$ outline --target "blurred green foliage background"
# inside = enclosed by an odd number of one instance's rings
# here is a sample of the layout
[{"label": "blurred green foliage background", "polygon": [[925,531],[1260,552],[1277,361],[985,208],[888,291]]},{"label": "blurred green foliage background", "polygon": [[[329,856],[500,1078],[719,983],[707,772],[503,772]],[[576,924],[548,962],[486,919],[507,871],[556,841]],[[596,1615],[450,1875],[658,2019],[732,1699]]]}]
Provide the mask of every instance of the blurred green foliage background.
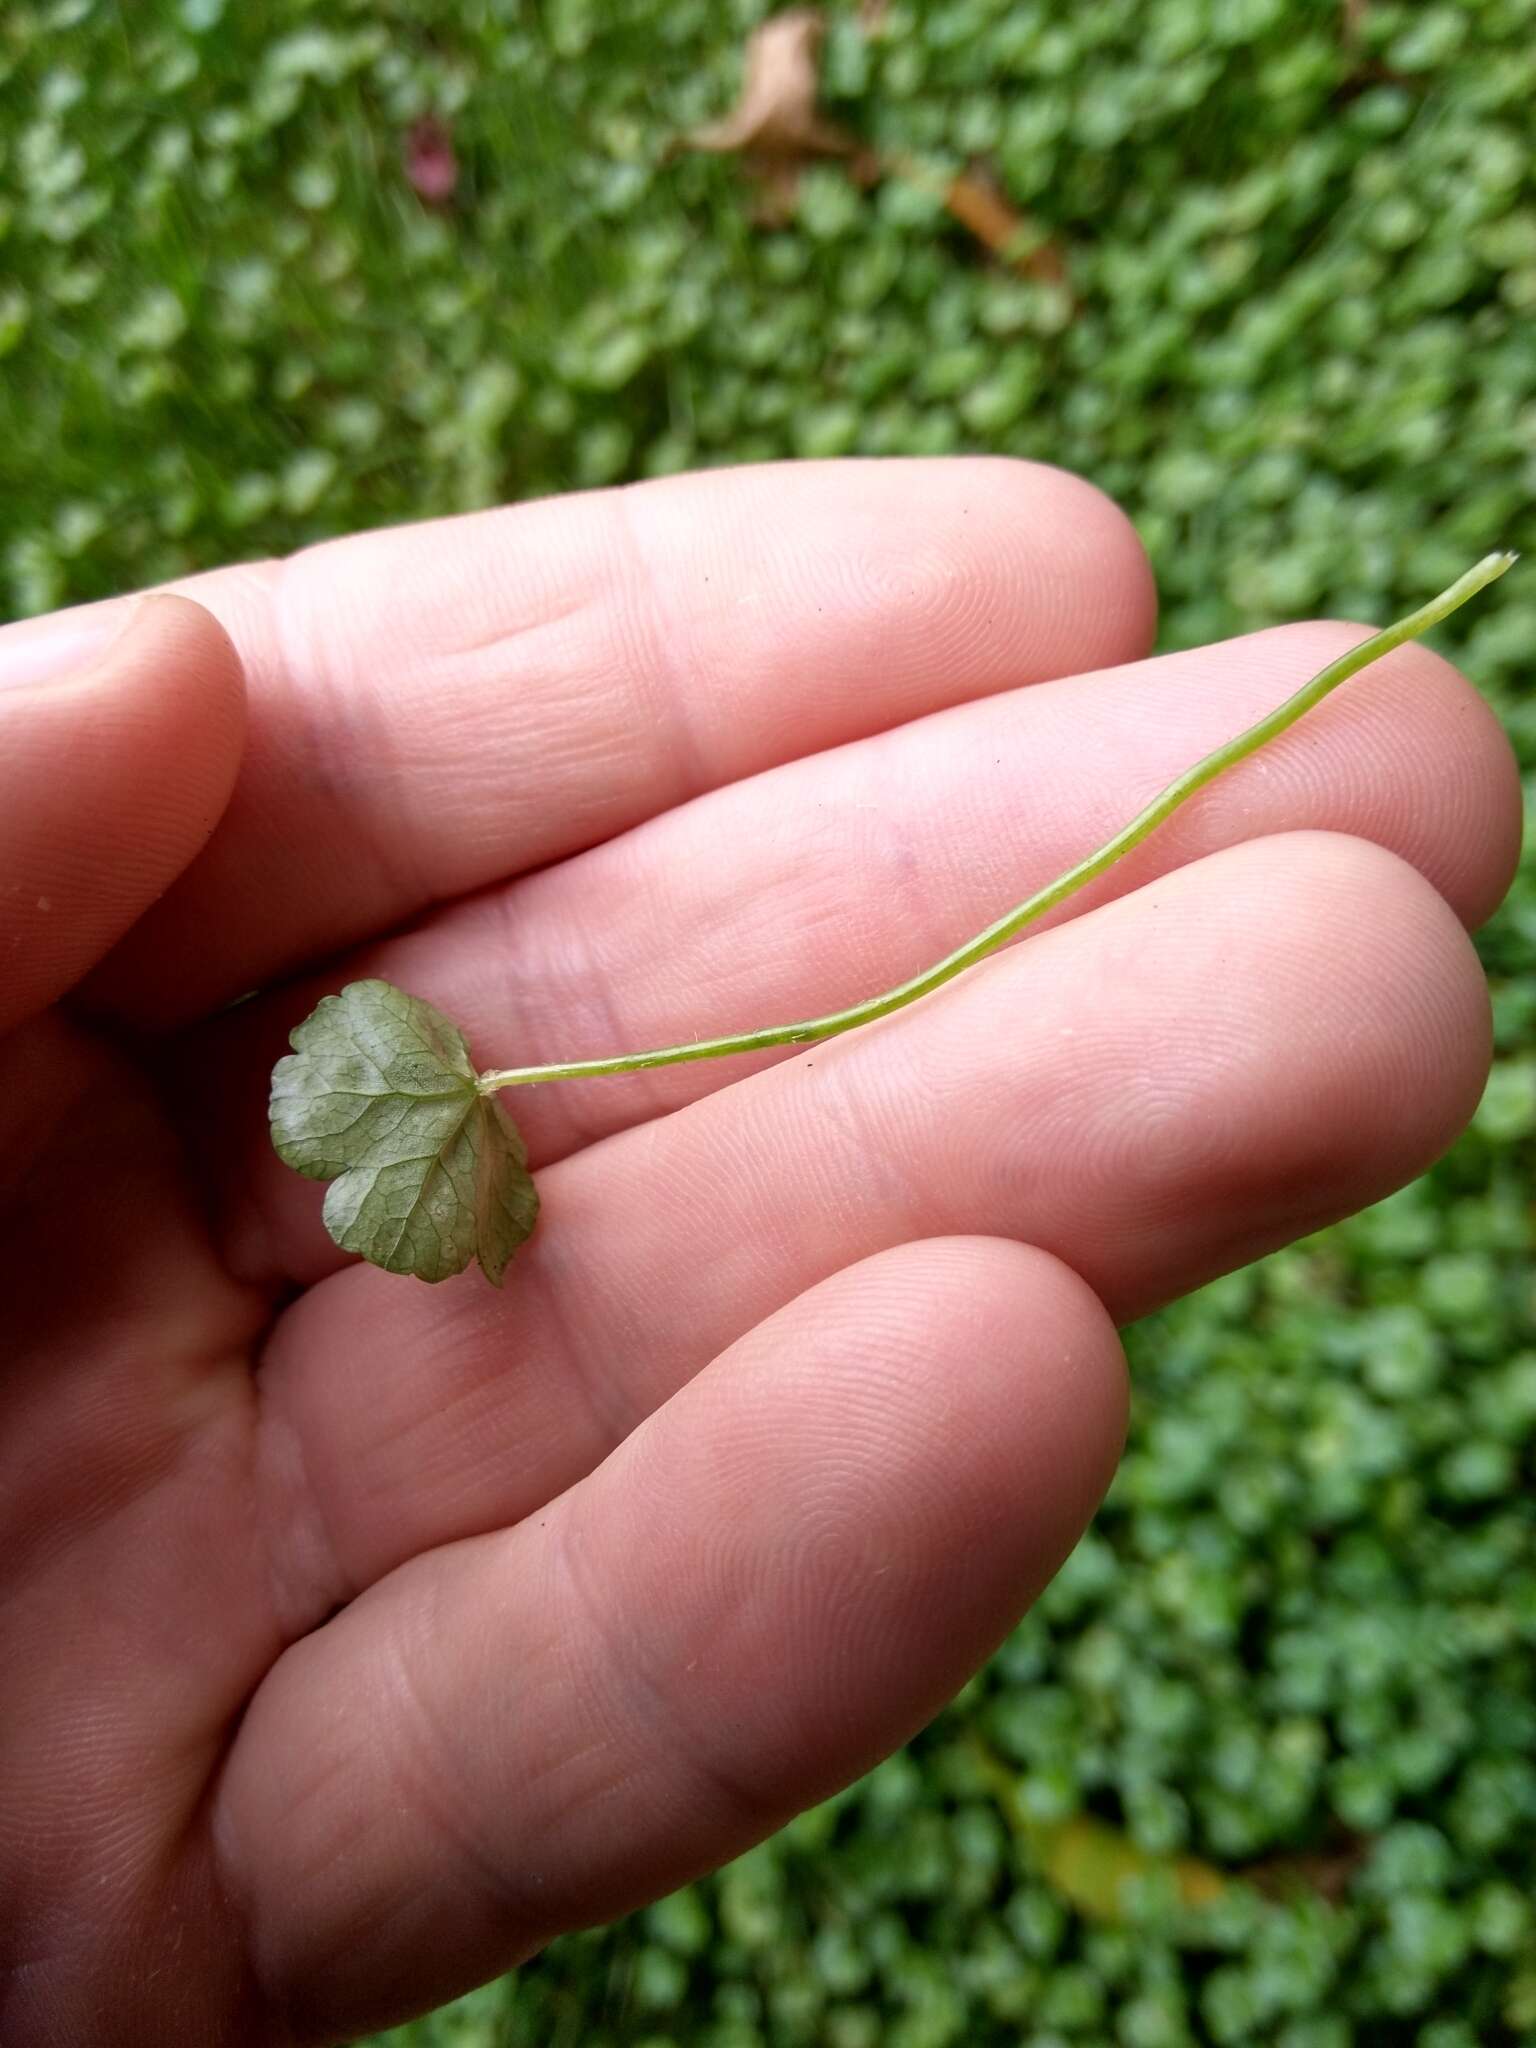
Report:
[{"label": "blurred green foliage background", "polygon": [[[950,174],[978,161],[1064,262],[1065,283],[1034,282],[967,236],[929,182],[809,170],[786,225],[763,228],[737,162],[668,147],[734,101],[755,0],[10,0],[0,18],[0,610],[18,615],[371,524],[729,460],[981,449],[1051,458],[1097,481],[1131,511],[1157,565],[1170,648],[1314,612],[1383,621],[1498,544],[1536,550],[1536,0],[943,0],[829,8],[823,104],[866,141]],[[1431,1176],[1374,1211],[1224,1282],[1130,1333],[1138,1395],[1131,1447],[1108,1503],[1060,1580],[987,1671],[912,1748],[727,1871],[616,1927],[580,1938],[391,2041],[566,2048],[946,2048],[951,2044],[1462,2048],[1536,2040],[1536,1321],[1531,1163],[1536,1123],[1536,869],[1480,941],[1494,990],[1499,1059],[1472,1132]],[[1501,709],[1528,770],[1536,769],[1536,568],[1525,566],[1440,636]],[[450,201],[425,204],[403,169],[404,136],[423,115],[449,124],[459,175]]]}]

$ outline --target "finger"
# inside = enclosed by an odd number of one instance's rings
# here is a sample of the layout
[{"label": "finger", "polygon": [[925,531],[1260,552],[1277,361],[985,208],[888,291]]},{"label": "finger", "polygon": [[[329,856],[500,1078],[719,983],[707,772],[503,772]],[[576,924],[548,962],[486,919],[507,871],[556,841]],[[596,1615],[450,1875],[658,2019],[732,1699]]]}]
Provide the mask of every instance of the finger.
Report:
[{"label": "finger", "polygon": [[235,781],[244,727],[243,685],[238,657],[222,629],[206,611],[180,597],[145,599],[109,645],[72,620],[51,652],[40,636],[0,698],[0,1030],[33,1015],[73,985],[185,868],[212,834]]},{"label": "finger", "polygon": [[281,1319],[263,1364],[272,1522],[290,1535],[284,1568],[321,1612],[421,1548],[516,1520],[594,1468],[627,1432],[745,1329],[834,1270],[914,1237],[977,1232],[1041,1245],[1075,1269],[1122,1321],[1388,1193],[1434,1159],[1472,1113],[1488,1065],[1488,1000],[1475,954],[1444,900],[1410,868],[1369,843],[1320,833],[1252,841],[1199,862],[984,965],[923,1002],[567,1160],[541,1174],[542,1222],[499,1292],[471,1279],[433,1290],[360,1266],[319,1284]]},{"label": "finger", "polygon": [[1148,569],[1130,524],[1092,487],[1039,464],[969,460],[784,465],[705,474],[362,536],[305,552],[278,569],[198,581],[199,600],[227,612],[254,688],[251,742],[237,794],[215,843],[98,985],[136,1021],[186,1017],[324,952],[400,923],[425,907],[594,843],[702,790],[953,702],[1145,651],[1154,611]]},{"label": "finger", "polygon": [[[276,1159],[266,1129],[267,1078],[294,1022],[343,981],[376,973],[430,999],[462,1024],[482,1065],[511,1065],[645,1047],[829,1011],[914,974],[1100,844],[1160,786],[1276,703],[1360,636],[1347,625],[1314,622],[968,705],[720,791],[588,853],[461,906],[231,1016],[194,1053],[176,1048],[178,1074],[196,1077],[191,1124],[210,1141],[229,1256],[242,1272],[311,1278],[341,1263],[319,1222],[319,1197]],[[1471,686],[1434,652],[1412,646],[1366,672],[1283,739],[1218,782],[1095,887],[1062,908],[1063,919],[1225,845],[1280,831],[1314,827],[1371,838],[1419,868],[1469,924],[1487,915],[1506,888],[1519,849],[1521,788],[1505,734]],[[511,1101],[538,1164],[732,1082],[784,1053],[524,1091]]]},{"label": "finger", "polygon": [[1083,1283],[1049,1256],[1012,1244],[962,1239],[901,1246],[828,1279],[742,1338],[637,1432],[597,1473],[524,1526],[417,1560],[285,1655],[251,1704],[224,1782],[217,1825],[227,1868],[246,1903],[261,1975],[290,2018],[326,2037],[403,2018],[521,1959],[559,1930],[621,1913],[740,1851],[910,1737],[992,1650],[1078,1538],[1108,1480],[1124,1427],[1124,1366],[1111,1322]]}]

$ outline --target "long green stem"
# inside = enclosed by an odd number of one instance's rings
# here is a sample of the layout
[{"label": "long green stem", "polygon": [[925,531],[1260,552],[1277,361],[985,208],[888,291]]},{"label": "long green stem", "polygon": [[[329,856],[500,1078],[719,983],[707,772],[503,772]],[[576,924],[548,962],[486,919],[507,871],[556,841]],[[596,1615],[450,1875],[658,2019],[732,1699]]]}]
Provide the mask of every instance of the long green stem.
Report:
[{"label": "long green stem", "polygon": [[478,1084],[483,1092],[554,1080],[603,1076],[822,1040],[882,1017],[930,993],[985,958],[1128,854],[1202,787],[1282,733],[1342,683],[1391,650],[1424,633],[1505,572],[1517,558],[1508,552],[1488,555],[1427,604],[1342,655],[1271,712],[1177,777],[1106,843],[927,970],[884,993],[844,1009],[805,1021],[636,1053],[483,1073]]}]

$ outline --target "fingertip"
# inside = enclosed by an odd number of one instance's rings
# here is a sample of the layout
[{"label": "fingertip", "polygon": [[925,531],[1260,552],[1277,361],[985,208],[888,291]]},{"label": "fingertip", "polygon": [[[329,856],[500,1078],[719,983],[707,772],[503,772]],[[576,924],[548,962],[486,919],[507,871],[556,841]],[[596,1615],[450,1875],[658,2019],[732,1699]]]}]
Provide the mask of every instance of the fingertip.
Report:
[{"label": "fingertip", "polygon": [[[157,899],[205,847],[229,804],[241,765],[247,724],[246,684],[242,661],[225,627],[203,606],[180,594],[156,593],[137,598],[118,638],[79,680],[78,687],[94,692],[89,716],[97,747],[138,763],[145,790],[121,829],[134,837],[134,860],[144,874],[159,878],[148,900]],[[144,923],[131,927],[91,974],[83,990],[90,1004],[116,1007],[128,1001],[148,1024],[174,1007],[178,983]]]},{"label": "fingertip", "polygon": [[[1422,642],[1409,642],[1368,666],[1262,757],[1266,778],[1287,777],[1306,795],[1348,810],[1347,830],[1388,845],[1431,880],[1470,930],[1485,922],[1505,896],[1518,866],[1523,826],[1523,804],[1519,768],[1509,738],[1491,706],[1463,670]],[[1300,679],[1317,672],[1380,629],[1336,619],[1317,619],[1276,626],[1225,644],[1223,651],[1252,669]],[[1248,763],[1232,777],[1231,789],[1243,787],[1250,772]]]},{"label": "fingertip", "polygon": [[225,748],[243,732],[247,696],[243,665],[229,633],[211,611],[184,595],[157,591],[135,599],[118,641],[104,653],[96,668],[108,666],[125,674],[155,672],[162,691],[174,698],[173,704],[162,706],[161,716],[192,717],[206,740],[222,742]]},{"label": "fingertip", "polygon": [[[1133,1162],[1186,1213],[1233,1219],[1233,1235],[1215,1228],[1204,1271],[1181,1278],[1186,1286],[1371,1204],[1427,1170],[1466,1127],[1485,1082],[1491,1043],[1487,982],[1469,935],[1438,889],[1411,863],[1373,840],[1321,830],[1273,835],[1224,850],[1141,893],[1170,914],[1159,922],[1165,943],[1179,945],[1189,985],[1202,991],[1198,1018],[1176,990],[1174,1014],[1186,1017],[1178,1041],[1165,1047],[1161,1086],[1138,1120],[1122,1111],[1094,1142],[1114,1146],[1125,1179]],[[1124,918],[1129,938],[1140,904],[1131,897]],[[1134,1314],[1166,1296],[1132,1296]]]},{"label": "fingertip", "polygon": [[0,932],[11,949],[4,1016],[13,1021],[52,1001],[97,962],[194,857],[222,815],[238,770],[245,718],[239,658],[221,627],[200,607],[184,599],[159,596],[135,602],[114,638],[78,668],[26,683],[3,698],[6,733],[0,772],[0,851],[9,885]]},{"label": "fingertip", "polygon": [[989,456],[970,459],[995,471],[1002,498],[1012,501],[1017,516],[1039,521],[1043,502],[1051,517],[1053,536],[1053,572],[1077,614],[1087,616],[1081,631],[1093,644],[1075,666],[1085,670],[1143,659],[1152,649],[1158,625],[1158,600],[1155,576],[1147,550],[1130,516],[1105,492],[1085,477],[1055,465],[1022,458]]},{"label": "fingertip", "polygon": [[1491,1006],[1485,972],[1467,929],[1445,896],[1411,861],[1373,841],[1340,834],[1318,833],[1320,864],[1341,904],[1336,930],[1342,978],[1353,978],[1361,1012],[1381,1019],[1374,1056],[1361,1046],[1355,1081],[1357,1099],[1367,1099],[1375,1086],[1394,1089],[1402,1113],[1383,1133],[1396,1155],[1389,1163],[1394,1185],[1427,1169],[1461,1133],[1478,1105],[1492,1056]]},{"label": "fingertip", "polygon": [[[898,1310],[906,1303],[911,1327],[942,1330],[963,1376],[967,1397],[981,1409],[974,1434],[994,1444],[1010,1443],[1027,1408],[1028,1442],[1024,1445],[1038,1502],[1055,1500],[1059,1530],[1069,1548],[1106,1488],[1122,1448],[1128,1416],[1129,1391],[1124,1352],[1112,1315],[1087,1281],[1059,1256],[1037,1245],[997,1236],[955,1235],[917,1241],[874,1255],[849,1271],[848,1279],[887,1293]],[[1010,1494],[1025,1473],[1010,1459],[1005,1485]],[[970,1482],[977,1472],[967,1453],[955,1478]]]},{"label": "fingertip", "polygon": [[[27,727],[41,748],[52,749],[57,729],[67,721],[81,726],[80,745],[91,753],[150,756],[168,799],[181,784],[194,785],[205,801],[216,805],[213,823],[233,786],[245,724],[246,696],[242,663],[228,634],[211,613],[190,599],[167,593],[152,593],[125,600],[114,631],[76,671],[32,686]],[[21,732],[17,742],[28,744],[28,732]]]},{"label": "fingertip", "polygon": [[[1397,839],[1395,850],[1434,883],[1468,929],[1475,930],[1493,914],[1509,889],[1518,866],[1523,832],[1523,799],[1519,766],[1507,731],[1477,686],[1456,664],[1420,640],[1402,646],[1354,679],[1355,702],[1363,717],[1374,707],[1389,709],[1388,738],[1396,734],[1404,771],[1396,786],[1413,789],[1412,770],[1417,767],[1417,800]],[[1330,621],[1335,654],[1377,628],[1349,627]],[[1425,768],[1433,771],[1433,782],[1426,787]]]}]

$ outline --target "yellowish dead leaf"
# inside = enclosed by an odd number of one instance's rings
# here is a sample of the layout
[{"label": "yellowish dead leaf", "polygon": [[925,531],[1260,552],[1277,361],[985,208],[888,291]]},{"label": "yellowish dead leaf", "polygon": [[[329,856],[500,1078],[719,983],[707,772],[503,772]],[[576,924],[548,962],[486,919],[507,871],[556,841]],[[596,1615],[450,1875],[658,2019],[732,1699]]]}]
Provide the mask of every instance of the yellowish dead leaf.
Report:
[{"label": "yellowish dead leaf", "polygon": [[818,66],[825,25],[817,9],[797,6],[769,19],[754,32],[747,44],[742,92],[735,108],[723,119],[692,131],[683,139],[690,148],[799,162],[809,157],[852,154],[856,146],[852,137],[818,113]]},{"label": "yellowish dead leaf", "polygon": [[[840,158],[857,185],[868,186],[886,174],[933,188],[934,175],[903,154],[879,155],[819,112],[819,62],[826,26],[819,9],[800,5],[770,17],[748,38],[741,95],[730,113],[679,138],[681,146],[702,151],[739,154],[759,186],[758,221],[765,225],[782,224],[793,216],[799,174],[807,161]],[[1029,225],[986,172],[976,168],[941,181],[941,197],[950,214],[988,249],[1028,277],[1054,285],[1064,283],[1065,269],[1058,251],[1044,236],[1030,236]],[[879,28],[884,10],[867,3],[860,16],[867,34]]]}]

